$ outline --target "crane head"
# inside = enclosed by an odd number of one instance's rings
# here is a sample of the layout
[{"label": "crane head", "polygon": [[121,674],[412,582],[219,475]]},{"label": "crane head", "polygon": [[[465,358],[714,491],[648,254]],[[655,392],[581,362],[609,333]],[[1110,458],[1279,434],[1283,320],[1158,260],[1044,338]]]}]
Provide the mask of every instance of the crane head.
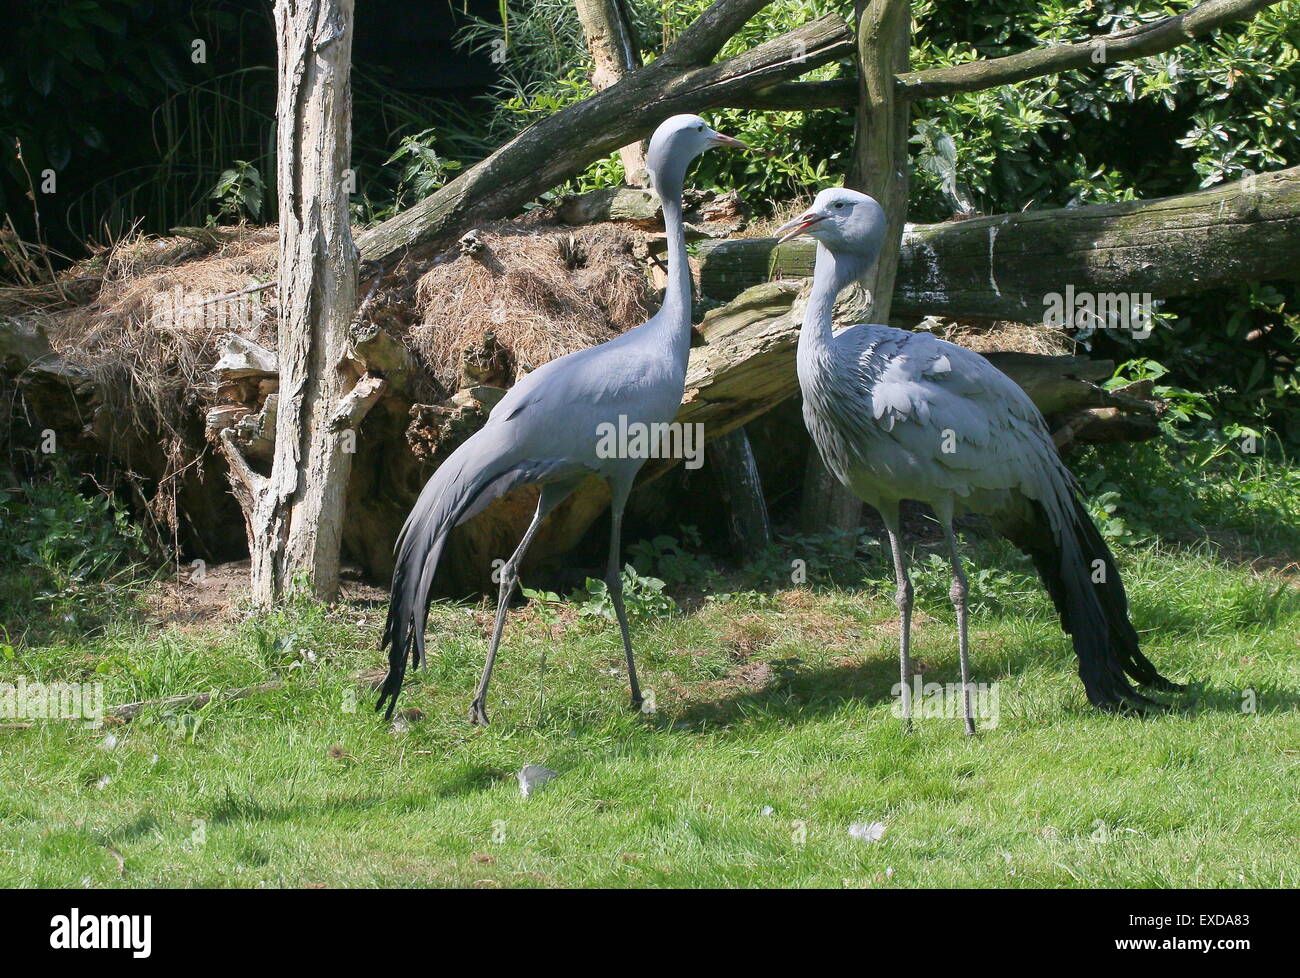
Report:
[{"label": "crane head", "polygon": [[847,252],[874,260],[883,242],[886,222],[884,211],[875,199],[865,194],[845,188],[828,188],[820,192],[806,211],[777,229],[778,243],[806,234],[815,239],[833,252]]},{"label": "crane head", "polygon": [[707,150],[717,147],[749,149],[741,140],[716,132],[701,116],[690,114],[680,114],[668,118],[657,127],[650,140],[646,158],[646,165],[656,187],[661,186],[661,180],[671,174],[677,180],[684,179],[685,172],[691,161]]}]

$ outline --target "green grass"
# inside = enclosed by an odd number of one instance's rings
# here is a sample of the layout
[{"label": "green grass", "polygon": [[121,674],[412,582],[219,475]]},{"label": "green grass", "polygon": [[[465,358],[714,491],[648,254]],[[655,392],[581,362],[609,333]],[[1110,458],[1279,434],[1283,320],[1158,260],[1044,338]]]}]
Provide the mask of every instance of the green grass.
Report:
[{"label": "green grass", "polygon": [[[1293,580],[1215,561],[1208,551],[1125,550],[1122,560],[1146,652],[1169,676],[1197,684],[1178,710],[1149,720],[1107,716],[1087,708],[1065,639],[1020,565],[988,577],[972,635],[976,680],[1000,683],[1001,722],[968,742],[958,720],[922,720],[908,737],[891,711],[896,665],[893,589],[875,562],[850,586],[724,593],[633,627],[644,681],[659,707],[651,716],[630,713],[616,629],[564,606],[531,606],[512,614],[489,705],[493,726],[477,731],[464,720],[485,647],[483,607],[435,606],[429,667],[409,683],[400,706],[425,713],[406,733],[394,733],[370,710],[371,694],[353,676],[380,663],[374,648],[383,608],[298,602],[267,616],[194,631],[119,626],[88,643],[19,649],[0,665],[0,679],[103,681],[109,703],[284,680],[281,690],[174,714],[156,707],[111,733],[59,721],[0,732],[0,885],[37,886],[1297,886],[1300,880],[1300,655],[1300,596]],[[956,680],[956,650],[945,580],[922,568],[914,653],[930,680]],[[544,791],[522,798],[514,774],[532,762],[561,773]],[[889,826],[878,843],[852,839],[849,824],[876,820]],[[976,565],[1008,564],[1005,550],[979,544]],[[1257,713],[1241,711],[1246,689],[1255,690]]]}]

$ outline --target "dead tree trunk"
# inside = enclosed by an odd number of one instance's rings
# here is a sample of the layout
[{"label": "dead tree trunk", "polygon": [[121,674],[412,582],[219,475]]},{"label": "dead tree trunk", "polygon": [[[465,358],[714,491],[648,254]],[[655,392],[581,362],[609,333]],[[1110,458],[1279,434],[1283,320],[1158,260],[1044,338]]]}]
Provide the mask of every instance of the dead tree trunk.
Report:
[{"label": "dead tree trunk", "polygon": [[[640,50],[633,33],[624,0],[574,0],[581,27],[594,63],[592,83],[597,92],[605,90],[642,65]],[[642,187],[647,185],[646,157],[647,145],[642,139],[620,148],[619,153],[628,185]]]},{"label": "dead tree trunk", "polygon": [[329,600],[337,595],[341,534],[356,426],[377,392],[374,377],[356,385],[348,354],[348,329],[356,306],[357,255],[350,228],[347,172],[350,161],[350,58],[353,24],[353,0],[277,0],[275,7],[279,71],[277,110],[279,217],[278,397],[274,456],[269,477],[256,472],[226,430],[220,442],[230,467],[232,485],[246,517],[252,563],[251,589],[256,602],[265,606],[283,595],[297,573],[307,573],[317,596]]},{"label": "dead tree trunk", "polygon": [[[855,122],[854,154],[847,186],[871,195],[883,206],[888,222],[885,240],[878,260],[863,283],[871,295],[870,321],[887,323],[900,252],[899,245],[906,216],[908,185],[908,143],[910,104],[897,95],[895,76],[908,70],[910,59],[910,0],[856,0],[858,98]],[[862,503],[827,470],[815,446],[808,453],[800,517],[804,533],[848,534],[860,524]]]}]

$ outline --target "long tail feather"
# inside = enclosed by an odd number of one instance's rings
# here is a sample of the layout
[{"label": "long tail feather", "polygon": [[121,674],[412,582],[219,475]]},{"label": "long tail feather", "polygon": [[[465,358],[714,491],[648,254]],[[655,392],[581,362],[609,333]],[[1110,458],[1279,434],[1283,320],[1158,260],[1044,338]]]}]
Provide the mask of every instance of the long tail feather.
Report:
[{"label": "long tail feather", "polygon": [[1112,554],[1080,500],[1070,491],[1056,520],[1050,519],[1043,505],[1035,502],[1033,520],[1001,528],[1010,540],[1029,555],[1060,616],[1062,629],[1070,635],[1079,664],[1079,673],[1091,703],[1104,709],[1130,708],[1143,709],[1161,706],[1132,688],[1129,677],[1150,688],[1168,691],[1180,688],[1163,677],[1140,649],[1138,636],[1130,621],[1126,593]]},{"label": "long tail feather", "polygon": [[388,650],[389,672],[380,689],[376,710],[385,710],[386,720],[393,715],[408,663],[416,670],[425,663],[425,632],[430,587],[451,530],[486,507],[491,501],[527,479],[531,473],[523,471],[511,460],[500,458],[491,439],[482,437],[487,431],[481,431],[458,448],[426,483],[398,538],[396,563],[392,582],[389,611],[380,648]]}]

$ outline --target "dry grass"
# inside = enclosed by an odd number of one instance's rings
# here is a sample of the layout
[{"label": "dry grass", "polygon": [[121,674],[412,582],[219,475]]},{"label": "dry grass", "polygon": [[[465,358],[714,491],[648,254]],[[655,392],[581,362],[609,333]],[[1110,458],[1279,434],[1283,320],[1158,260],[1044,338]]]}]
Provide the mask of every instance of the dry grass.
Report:
[{"label": "dry grass", "polygon": [[924,325],[943,339],[977,352],[1004,351],[1050,355],[1072,354],[1077,350],[1073,338],[1062,330],[1041,324],[1026,324],[1008,321],[992,323],[955,320],[929,317]]},{"label": "dry grass", "polygon": [[778,203],[770,217],[756,219],[750,222],[746,228],[734,236],[742,238],[761,238],[774,236],[777,228],[789,221],[807,209],[814,199],[812,195],[802,195],[790,201]]},{"label": "dry grass", "polygon": [[642,262],[634,255],[641,233],[616,225],[597,225],[572,229],[525,229],[503,224],[480,229],[481,251],[430,267],[418,280],[415,294],[419,321],[411,330],[410,343],[439,383],[453,390],[457,386],[463,353],[482,347],[489,331],[508,352],[517,368],[533,369],[553,358],[603,342],[649,318],[653,309],[653,294]]},{"label": "dry grass", "polygon": [[274,342],[272,290],[217,303],[206,301],[272,279],[276,262],[276,230],[258,229],[240,233],[203,258],[194,258],[196,243],[186,238],[139,237],[122,243],[104,257],[103,279],[93,301],[51,314],[46,323],[52,345],[65,361],[93,375],[111,410],[125,412],[140,429],[176,435],[193,410],[193,392],[209,384],[208,370],[218,357],[217,348],[226,332],[240,332],[265,344]]}]

